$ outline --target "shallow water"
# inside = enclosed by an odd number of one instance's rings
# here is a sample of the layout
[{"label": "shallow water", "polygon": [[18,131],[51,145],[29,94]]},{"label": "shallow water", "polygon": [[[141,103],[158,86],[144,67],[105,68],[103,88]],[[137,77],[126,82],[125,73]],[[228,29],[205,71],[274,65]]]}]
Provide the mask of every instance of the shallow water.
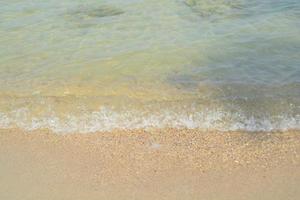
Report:
[{"label": "shallow water", "polygon": [[300,129],[300,0],[163,0],[151,0],[69,1],[5,0],[0,3],[0,128],[17,127],[27,129],[48,128],[56,132],[84,132],[105,131],[117,128],[129,129],[155,127],[195,128],[226,131],[231,130],[260,131]]}]

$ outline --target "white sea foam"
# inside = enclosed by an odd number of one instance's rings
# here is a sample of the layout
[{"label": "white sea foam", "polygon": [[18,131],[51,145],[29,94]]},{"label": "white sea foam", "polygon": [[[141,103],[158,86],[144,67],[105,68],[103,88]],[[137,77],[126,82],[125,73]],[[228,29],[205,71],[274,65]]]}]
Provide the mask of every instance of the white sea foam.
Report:
[{"label": "white sea foam", "polygon": [[99,131],[111,131],[115,129],[130,130],[136,129],[159,128],[181,128],[209,130],[226,131],[247,131],[251,132],[260,131],[282,131],[300,129],[300,114],[293,117],[287,116],[279,116],[255,118],[256,117],[247,117],[240,113],[233,114],[218,110],[207,112],[197,112],[186,114],[165,110],[158,113],[149,114],[137,111],[117,112],[108,108],[101,108],[100,110],[89,113],[86,113],[79,116],[69,115],[63,117],[59,117],[52,113],[47,116],[41,117],[32,117],[30,111],[27,109],[22,109],[16,110],[8,114],[0,113],[0,128],[20,128],[26,130],[48,129],[56,133],[66,134],[69,133],[91,133]]}]

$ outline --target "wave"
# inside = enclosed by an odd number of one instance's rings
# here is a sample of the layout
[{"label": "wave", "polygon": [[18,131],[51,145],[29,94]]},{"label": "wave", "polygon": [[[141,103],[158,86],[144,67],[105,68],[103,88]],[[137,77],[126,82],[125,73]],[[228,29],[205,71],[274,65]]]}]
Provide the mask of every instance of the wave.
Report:
[{"label": "wave", "polygon": [[207,109],[203,111],[180,111],[163,110],[151,113],[146,111],[130,110],[132,111],[116,111],[112,108],[102,107],[101,109],[88,113],[83,113],[80,115],[67,114],[69,115],[57,115],[54,113],[50,113],[46,116],[33,117],[29,109],[20,109],[13,111],[8,114],[0,113],[0,128],[20,128],[28,131],[42,129],[48,129],[56,133],[64,134],[71,133],[88,133],[110,131],[118,129],[125,130],[156,128],[176,128],[199,129],[209,131],[235,131],[262,132],[296,130],[300,129],[300,114],[292,116],[287,114],[272,116],[248,116],[240,112],[226,112],[220,109]]}]

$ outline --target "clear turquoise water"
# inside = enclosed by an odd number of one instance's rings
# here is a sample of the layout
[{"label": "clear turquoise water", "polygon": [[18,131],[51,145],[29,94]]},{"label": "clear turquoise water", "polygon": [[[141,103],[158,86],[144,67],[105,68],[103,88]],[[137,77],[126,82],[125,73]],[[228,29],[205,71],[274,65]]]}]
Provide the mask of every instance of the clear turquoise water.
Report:
[{"label": "clear turquoise water", "polygon": [[0,4],[0,128],[50,129],[56,132],[86,132],[105,131],[115,129],[130,129],[156,127],[191,128],[226,131],[231,130],[262,131],[300,129],[300,0],[112,0],[108,1],[53,0],[49,1],[25,0],[2,0]]}]

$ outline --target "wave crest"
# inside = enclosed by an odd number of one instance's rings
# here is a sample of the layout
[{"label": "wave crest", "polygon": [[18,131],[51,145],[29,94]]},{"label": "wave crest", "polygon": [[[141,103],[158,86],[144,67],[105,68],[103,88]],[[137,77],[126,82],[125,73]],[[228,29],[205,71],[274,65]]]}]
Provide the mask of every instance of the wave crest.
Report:
[{"label": "wave crest", "polygon": [[80,115],[69,115],[59,116],[54,113],[50,113],[47,116],[33,117],[28,109],[18,109],[8,114],[0,113],[0,124],[1,128],[19,128],[27,130],[48,129],[56,133],[87,133],[109,131],[117,129],[129,130],[136,129],[161,128],[180,128],[197,129],[217,131],[246,131],[250,132],[263,131],[278,131],[295,130],[300,129],[300,115],[292,116],[284,115],[256,117],[252,116],[248,117],[243,114],[238,112],[233,113],[216,109],[214,110],[208,109],[201,112],[194,111],[190,112],[179,112],[167,110],[162,110],[158,112],[144,112],[135,110],[129,111],[116,111],[110,108],[102,107],[100,110],[88,113],[84,113]]}]

